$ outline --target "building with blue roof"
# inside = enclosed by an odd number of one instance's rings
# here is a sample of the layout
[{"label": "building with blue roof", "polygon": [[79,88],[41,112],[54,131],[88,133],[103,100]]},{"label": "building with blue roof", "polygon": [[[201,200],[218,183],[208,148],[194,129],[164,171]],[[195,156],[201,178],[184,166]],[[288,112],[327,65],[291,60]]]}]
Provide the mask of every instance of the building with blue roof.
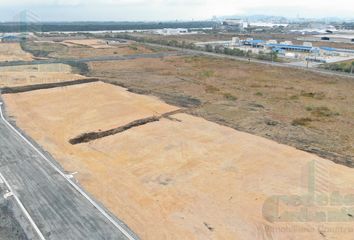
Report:
[{"label": "building with blue roof", "polygon": [[315,53],[319,52],[319,48],[309,46],[297,45],[278,44],[266,44],[266,47],[270,48],[274,51],[279,51],[279,49],[286,51],[300,52]]},{"label": "building with blue roof", "polygon": [[264,45],[265,41],[263,40],[244,40],[243,43],[243,45],[255,47],[264,47]]},{"label": "building with blue roof", "polygon": [[1,37],[1,42],[18,42],[22,39],[21,38],[16,36],[10,35],[8,36]]}]

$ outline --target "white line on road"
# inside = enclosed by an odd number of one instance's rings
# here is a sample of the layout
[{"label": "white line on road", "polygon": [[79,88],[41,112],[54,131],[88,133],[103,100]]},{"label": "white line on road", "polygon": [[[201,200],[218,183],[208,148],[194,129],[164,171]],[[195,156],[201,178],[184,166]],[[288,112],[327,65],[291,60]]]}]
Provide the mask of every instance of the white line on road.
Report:
[{"label": "white line on road", "polygon": [[12,194],[8,194],[8,197],[13,196],[24,214],[26,216],[30,223],[33,227],[37,233],[39,237],[41,240],[45,240],[45,238],[42,233],[37,226],[28,212],[22,203],[14,192],[10,185],[9,185],[7,181],[1,173],[0,172],[0,177],[3,182],[6,186],[10,192]]},{"label": "white line on road", "polygon": [[0,103],[0,114],[2,119],[11,130],[12,130],[18,135],[31,147],[48,163],[51,167],[69,182],[74,188],[76,190],[90,202],[102,215],[106,218],[124,235],[130,240],[137,240],[118,223],[103,209],[92,199],[77,185],[69,178],[56,166],[40,151],[25,137],[14,127],[4,118],[2,107],[3,103],[1,101]]}]

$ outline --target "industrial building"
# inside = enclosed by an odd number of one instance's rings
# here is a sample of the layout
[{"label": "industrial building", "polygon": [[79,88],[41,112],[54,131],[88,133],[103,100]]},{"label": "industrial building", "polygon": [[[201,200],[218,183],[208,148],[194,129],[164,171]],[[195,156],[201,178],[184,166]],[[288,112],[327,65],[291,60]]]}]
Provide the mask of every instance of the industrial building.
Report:
[{"label": "industrial building", "polygon": [[189,30],[184,28],[165,28],[163,29],[159,29],[154,31],[155,34],[166,35],[164,36],[171,35],[175,35],[190,34]]},{"label": "industrial building", "polygon": [[241,19],[227,19],[223,21],[222,26],[223,29],[227,30],[240,32],[244,30],[244,29],[248,27],[248,26],[247,22],[245,22]]},{"label": "industrial building", "polygon": [[249,46],[255,48],[265,48],[270,49],[277,52],[287,51],[294,52],[315,53],[318,53],[320,49],[315,47],[312,47],[312,45],[307,43],[303,45],[293,45],[291,41],[287,41],[279,43],[278,44],[276,40],[271,40],[267,41],[267,42],[263,40],[247,39],[248,40],[243,40],[242,43],[245,46]]},{"label": "industrial building", "polygon": [[233,37],[231,41],[221,41],[205,42],[195,43],[196,46],[201,47],[206,47],[208,46],[214,48],[219,47],[223,48],[238,49],[247,52],[251,52],[254,54],[262,54],[266,53],[275,52],[281,57],[292,59],[297,59],[300,61],[306,61],[322,63],[331,62],[336,62],[350,59],[354,59],[354,50],[333,48],[327,47],[314,47],[311,42],[304,42],[303,45],[297,45],[292,43],[292,41],[287,41],[279,42],[279,44],[277,40],[265,40],[249,38],[242,40],[238,37]]},{"label": "industrial building", "polygon": [[8,36],[0,37],[0,42],[20,42],[21,40],[21,38],[17,36],[14,36],[10,35]]},{"label": "industrial building", "polygon": [[265,41],[261,40],[248,39],[243,41],[243,45],[248,46],[250,46],[256,48],[263,48],[264,46]]},{"label": "industrial building", "polygon": [[265,46],[268,48],[272,49],[274,51],[278,52],[281,50],[295,52],[313,53],[318,53],[320,49],[315,47],[310,46],[298,45],[279,44],[278,44],[266,44]]}]

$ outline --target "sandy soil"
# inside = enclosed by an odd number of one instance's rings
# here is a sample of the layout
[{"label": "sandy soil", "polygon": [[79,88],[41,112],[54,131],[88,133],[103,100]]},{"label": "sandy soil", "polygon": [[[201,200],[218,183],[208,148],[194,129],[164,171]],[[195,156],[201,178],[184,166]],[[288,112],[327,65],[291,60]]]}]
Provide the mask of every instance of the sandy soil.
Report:
[{"label": "sandy soil", "polygon": [[152,53],[153,51],[143,46],[139,45],[124,45],[122,46],[116,46],[107,48],[77,47],[70,47],[62,51],[55,52],[50,54],[51,57],[60,58],[86,58],[100,56],[123,55],[141,54],[144,53]]},{"label": "sandy soil", "polygon": [[[134,120],[177,110],[178,108],[165,104],[155,98],[131,93],[122,88],[99,82],[84,84],[67,87],[35,91],[21,94],[11,94],[2,96],[6,99],[21,106],[33,107],[40,112],[47,112],[43,117],[50,116],[56,116],[52,124],[63,123],[60,127],[60,137],[65,143],[71,138],[85,132],[91,131],[108,130],[128,123]],[[55,108],[48,108],[52,103]],[[29,111],[27,116],[32,117]],[[43,99],[45,99],[46,104],[43,104]]]},{"label": "sandy soil", "polygon": [[64,44],[70,47],[70,46],[81,45],[90,47],[95,48],[109,48],[113,47],[105,43],[105,41],[98,39],[80,39],[78,40],[66,40],[62,42]]},{"label": "sandy soil", "polygon": [[146,47],[139,44],[134,43],[126,45],[127,44],[119,45],[113,45],[109,48],[95,48],[84,45],[79,45],[70,43],[56,42],[51,42],[47,41],[45,42],[29,41],[25,43],[25,49],[33,54],[37,57],[44,58],[58,58],[69,59],[86,58],[102,56],[127,55],[149,53],[160,51],[158,48]]},{"label": "sandy soil", "polygon": [[0,67],[0,87],[5,87],[29,85],[66,81],[75,80],[81,79],[86,77],[80,75],[71,73],[72,69],[69,65],[61,64],[44,64],[42,65],[30,65],[18,66],[4,67]]},{"label": "sandy soil", "polygon": [[[245,133],[185,114],[172,115],[172,119],[166,119],[131,129],[122,133],[104,138],[89,143],[72,146],[68,142],[69,138],[84,132],[102,130],[122,125],[139,118],[176,109],[152,97],[133,94],[122,88],[100,83],[89,84],[3,96],[10,115],[15,117],[17,124],[45,148],[70,172],[79,172],[76,176],[81,185],[124,221],[143,239],[338,239],[351,239],[354,228],[352,221],[354,200],[349,194],[353,194],[354,170],[318,157],[272,141]],[[312,213],[316,211],[339,211],[330,216],[330,220],[336,218],[331,224],[319,219],[320,215],[315,219],[304,216],[288,217],[287,223],[269,222],[274,216],[276,221],[285,220],[285,215],[278,216],[277,209],[283,214],[287,211],[299,211],[306,205],[294,200],[294,195],[302,196],[309,194],[322,194],[315,199],[319,201],[307,208]],[[340,199],[336,206],[329,205],[323,198],[333,193],[348,197]],[[282,195],[286,196],[279,202],[273,200]],[[343,228],[339,233],[337,228]]]},{"label": "sandy soil", "polygon": [[19,43],[0,43],[0,61],[18,61],[22,60],[24,61],[28,61],[32,60],[32,55],[23,51]]},{"label": "sandy soil", "polygon": [[169,57],[162,59],[139,59],[121,62],[102,62],[90,63],[90,76],[95,77],[105,78],[138,92],[145,92],[159,97],[178,106],[184,98],[197,100],[201,102],[201,106],[190,113],[224,125],[274,140],[307,151],[315,152],[321,156],[335,161],[354,166],[354,103],[354,83],[352,79],[328,76],[292,69],[280,68],[257,64],[221,59],[202,57]]}]

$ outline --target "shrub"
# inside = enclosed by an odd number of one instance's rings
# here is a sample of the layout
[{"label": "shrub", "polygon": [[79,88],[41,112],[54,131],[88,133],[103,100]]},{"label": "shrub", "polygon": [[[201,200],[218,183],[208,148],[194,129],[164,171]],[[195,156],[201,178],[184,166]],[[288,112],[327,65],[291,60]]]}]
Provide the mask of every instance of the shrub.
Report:
[{"label": "shrub", "polygon": [[236,99],[238,98],[233,95],[229,93],[224,93],[223,95],[225,99],[232,101],[238,100]]},{"label": "shrub", "polygon": [[206,92],[209,93],[214,93],[220,91],[219,89],[211,85],[207,85],[205,89]]},{"label": "shrub", "polygon": [[311,121],[312,123],[312,119],[310,118],[296,118],[298,119],[294,119],[292,122],[292,125],[295,126],[307,126]]},{"label": "shrub", "polygon": [[199,73],[200,77],[204,78],[208,78],[214,76],[214,74],[215,74],[213,70],[206,70]]},{"label": "shrub", "polygon": [[306,110],[312,112],[310,113],[317,117],[326,117],[337,116],[340,114],[332,111],[327,107],[312,107],[308,106],[307,108],[306,106]]}]

